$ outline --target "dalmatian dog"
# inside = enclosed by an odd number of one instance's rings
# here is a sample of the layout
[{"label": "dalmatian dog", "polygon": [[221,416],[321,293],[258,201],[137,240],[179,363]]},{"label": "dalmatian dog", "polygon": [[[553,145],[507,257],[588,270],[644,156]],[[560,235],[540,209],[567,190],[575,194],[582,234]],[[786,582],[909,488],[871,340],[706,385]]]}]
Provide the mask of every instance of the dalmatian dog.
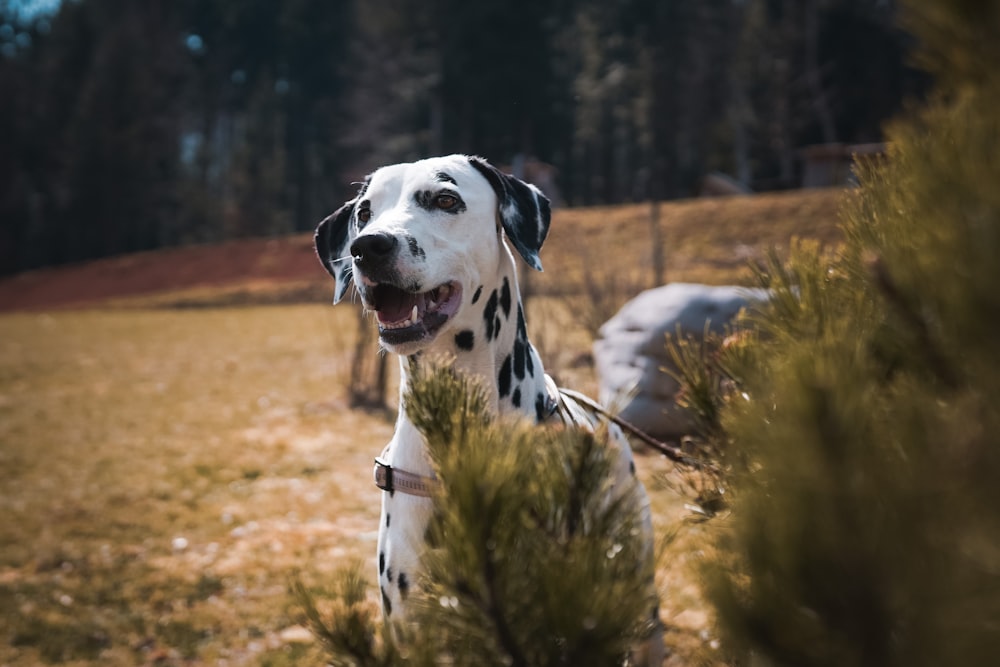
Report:
[{"label": "dalmatian dog", "polygon": [[[335,281],[334,304],[342,300],[353,281],[364,307],[376,315],[381,347],[400,356],[401,396],[406,390],[410,364],[426,353],[450,356],[457,370],[483,378],[493,413],[519,415],[539,423],[554,419],[593,430],[601,417],[592,409],[560,391],[544,371],[541,359],[528,339],[514,260],[508,240],[531,269],[542,270],[539,252],[551,224],[549,202],[537,188],[501,172],[480,157],[453,155],[382,167],[369,176],[356,196],[320,223],[315,236],[317,255]],[[383,489],[378,548],[378,573],[384,617],[400,618],[419,571],[426,529],[432,514],[430,487],[433,473],[425,452],[425,443],[401,404],[394,435],[374,465],[376,484]],[[636,470],[628,444],[617,425],[607,424],[615,447],[620,451],[619,477],[634,476]],[[647,655],[658,666],[662,657],[662,631],[658,629]],[[652,531],[645,491],[636,483],[645,512],[646,530],[652,545]]]}]

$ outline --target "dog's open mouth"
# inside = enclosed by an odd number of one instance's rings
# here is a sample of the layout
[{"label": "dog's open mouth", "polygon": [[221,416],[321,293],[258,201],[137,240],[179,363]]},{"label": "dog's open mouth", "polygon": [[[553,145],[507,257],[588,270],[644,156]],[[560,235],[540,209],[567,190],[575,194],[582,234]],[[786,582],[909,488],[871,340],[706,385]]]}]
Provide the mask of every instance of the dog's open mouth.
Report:
[{"label": "dog's open mouth", "polygon": [[461,302],[462,292],[461,285],[457,282],[452,281],[422,293],[414,293],[389,284],[381,283],[374,286],[369,292],[371,308],[376,311],[380,336],[387,344],[399,344],[418,341],[433,337],[450,318],[456,313]]}]

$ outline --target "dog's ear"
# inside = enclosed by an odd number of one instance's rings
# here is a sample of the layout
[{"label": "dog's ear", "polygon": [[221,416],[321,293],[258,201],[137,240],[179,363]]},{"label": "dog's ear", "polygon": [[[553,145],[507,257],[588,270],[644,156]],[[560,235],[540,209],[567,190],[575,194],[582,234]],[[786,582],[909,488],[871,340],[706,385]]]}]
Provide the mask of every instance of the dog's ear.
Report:
[{"label": "dog's ear", "polygon": [[470,162],[488,181],[496,193],[498,204],[498,217],[505,232],[527,264],[538,271],[542,271],[542,265],[538,254],[547,235],[551,217],[549,200],[533,185],[524,182],[512,176],[504,174],[482,158],[470,157]]},{"label": "dog's ear", "polygon": [[357,200],[357,198],[346,203],[329,216],[320,222],[316,230],[314,238],[315,249],[322,266],[334,277],[335,285],[334,304],[340,302],[352,282],[353,275],[352,260],[349,250],[351,221]]}]

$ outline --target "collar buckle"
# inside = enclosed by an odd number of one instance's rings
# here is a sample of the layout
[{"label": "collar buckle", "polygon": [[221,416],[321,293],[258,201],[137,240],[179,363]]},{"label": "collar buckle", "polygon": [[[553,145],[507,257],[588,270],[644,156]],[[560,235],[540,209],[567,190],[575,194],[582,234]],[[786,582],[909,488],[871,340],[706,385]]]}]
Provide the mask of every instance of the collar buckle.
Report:
[{"label": "collar buckle", "polygon": [[432,477],[427,477],[394,468],[380,457],[375,457],[373,473],[375,485],[382,490],[392,495],[397,491],[409,495],[421,497],[430,497],[437,480]]}]

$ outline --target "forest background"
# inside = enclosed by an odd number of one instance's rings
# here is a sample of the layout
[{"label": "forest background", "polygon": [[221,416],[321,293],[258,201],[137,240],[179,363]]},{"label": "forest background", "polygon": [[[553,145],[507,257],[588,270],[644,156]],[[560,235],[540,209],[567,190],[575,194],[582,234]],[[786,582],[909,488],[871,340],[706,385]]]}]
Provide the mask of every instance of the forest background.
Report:
[{"label": "forest background", "polygon": [[515,0],[468,3],[454,0],[147,0],[77,0],[46,3],[0,0],[0,136],[0,276],[36,267],[175,245],[306,231],[352,193],[351,183],[383,163],[453,152],[476,153],[515,170],[531,157],[555,168],[560,204],[576,206],[678,198],[694,194],[706,173],[722,172],[758,192],[799,186],[801,149],[812,144],[880,142],[882,123],[927,88],[926,77],[909,66],[910,37],[897,28],[895,0]]}]

